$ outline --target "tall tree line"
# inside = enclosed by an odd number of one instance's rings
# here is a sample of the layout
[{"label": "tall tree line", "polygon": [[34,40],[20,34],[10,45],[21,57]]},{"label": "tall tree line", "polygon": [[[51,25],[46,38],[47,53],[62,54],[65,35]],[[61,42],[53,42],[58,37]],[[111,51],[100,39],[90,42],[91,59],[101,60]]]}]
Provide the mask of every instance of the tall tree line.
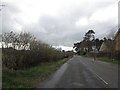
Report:
[{"label": "tall tree line", "polygon": [[84,36],[82,41],[75,43],[74,44],[73,48],[75,48],[75,50],[77,53],[78,54],[86,54],[90,52],[91,51],[93,51],[93,48],[97,50],[98,51],[99,50],[101,45],[103,41],[104,40],[100,40],[97,38],[95,38],[95,34],[94,30],[88,30],[88,32],[86,32]]}]

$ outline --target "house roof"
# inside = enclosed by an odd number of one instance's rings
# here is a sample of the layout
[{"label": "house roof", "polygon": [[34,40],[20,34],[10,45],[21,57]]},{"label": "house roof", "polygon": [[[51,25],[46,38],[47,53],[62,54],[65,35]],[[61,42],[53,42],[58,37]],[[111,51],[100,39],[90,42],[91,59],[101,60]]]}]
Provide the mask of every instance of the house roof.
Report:
[{"label": "house roof", "polygon": [[119,28],[115,36],[115,40],[117,37],[120,33],[120,28]]},{"label": "house roof", "polygon": [[114,47],[113,46],[112,43],[113,45],[113,40],[107,39],[109,40],[103,40],[105,41],[101,44],[100,51],[104,51],[109,50]]}]

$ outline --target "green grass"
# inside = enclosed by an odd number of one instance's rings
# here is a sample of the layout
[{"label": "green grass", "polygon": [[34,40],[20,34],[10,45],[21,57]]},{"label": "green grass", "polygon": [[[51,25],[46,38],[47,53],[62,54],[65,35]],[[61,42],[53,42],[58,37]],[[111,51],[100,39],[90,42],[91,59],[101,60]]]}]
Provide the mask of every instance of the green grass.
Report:
[{"label": "green grass", "polygon": [[39,82],[41,82],[47,78],[48,77],[54,72],[64,63],[69,59],[62,59],[64,60],[60,60],[55,62],[47,63],[43,63],[42,65],[34,67],[29,69],[23,70],[18,70],[14,71],[16,70],[5,69],[4,67],[2,75],[3,76],[3,80],[2,84],[3,86],[1,87],[6,88],[31,88],[36,84]]},{"label": "green grass", "polygon": [[120,60],[114,60],[107,57],[98,57],[97,59],[101,61],[107,62],[115,64],[120,64]]}]

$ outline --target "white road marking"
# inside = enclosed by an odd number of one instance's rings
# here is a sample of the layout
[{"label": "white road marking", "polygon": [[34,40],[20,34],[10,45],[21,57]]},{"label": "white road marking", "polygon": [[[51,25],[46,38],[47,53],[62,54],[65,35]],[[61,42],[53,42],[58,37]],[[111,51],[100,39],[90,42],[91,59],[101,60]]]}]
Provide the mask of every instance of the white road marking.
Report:
[{"label": "white road marking", "polygon": [[91,71],[101,80],[106,84],[108,85],[108,83],[101,77],[93,71],[94,70],[88,69]]},{"label": "white road marking", "polygon": [[[109,84],[101,77],[92,70],[93,69],[87,68],[88,69],[92,72],[102,81],[107,85]],[[87,65],[86,64],[82,62],[86,67]]]}]

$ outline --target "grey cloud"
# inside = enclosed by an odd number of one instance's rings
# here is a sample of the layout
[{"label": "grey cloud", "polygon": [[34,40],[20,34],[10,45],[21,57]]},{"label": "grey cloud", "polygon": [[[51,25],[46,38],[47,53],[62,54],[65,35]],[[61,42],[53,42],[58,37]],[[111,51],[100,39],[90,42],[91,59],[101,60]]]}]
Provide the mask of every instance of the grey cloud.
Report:
[{"label": "grey cloud", "polygon": [[[35,31],[32,31],[38,38],[44,41],[53,45],[57,45],[55,46],[59,45],[72,46],[74,42],[82,40],[86,30],[92,29],[95,30],[96,34],[96,36],[101,38],[105,36],[106,36],[106,32],[107,32],[117,24],[112,23],[112,21],[105,22],[101,23],[98,23],[94,25],[90,28],[91,27],[85,27],[77,28],[73,25],[72,25],[69,23],[64,23],[64,20],[55,20],[45,19],[43,24],[42,22],[39,26],[40,27],[36,26],[38,27],[33,29],[31,27],[30,29]],[[41,27],[44,28],[44,29],[46,33],[45,33],[41,31]]]},{"label": "grey cloud", "polygon": [[[23,30],[30,32],[36,36],[39,39],[45,42],[55,46],[63,45],[68,46],[73,46],[73,42],[74,43],[83,39],[83,36],[86,31],[90,29],[91,29],[95,30],[96,34],[96,36],[101,38],[105,36],[108,31],[112,28],[116,26],[116,23],[113,23],[113,20],[110,20],[106,22],[98,23],[92,24],[94,25],[83,27],[85,26],[80,27],[76,27],[75,25],[76,21],[78,21],[80,17],[85,17],[90,18],[93,13],[98,10],[102,8],[104,8],[114,3],[112,2],[101,2],[99,3],[95,3],[97,4],[90,6],[92,5],[85,5],[85,7],[76,7],[71,10],[71,11],[66,14],[62,14],[61,16],[56,17],[48,16],[50,15],[46,16],[40,18],[38,23],[27,25],[29,26],[23,26]],[[3,30],[4,32],[15,29],[13,27],[14,23],[21,23],[14,20],[9,17],[13,15],[13,14],[18,12],[17,8],[11,5],[8,9],[7,7],[4,13],[3,11],[3,20],[2,24],[3,26]]]},{"label": "grey cloud", "polygon": [[13,31],[17,31],[14,27],[15,24],[17,23],[15,19],[13,19],[13,15],[16,13],[20,12],[20,11],[17,7],[12,5],[12,3],[4,3],[2,4],[6,4],[5,5],[2,10],[2,30],[3,34],[5,32]]}]

